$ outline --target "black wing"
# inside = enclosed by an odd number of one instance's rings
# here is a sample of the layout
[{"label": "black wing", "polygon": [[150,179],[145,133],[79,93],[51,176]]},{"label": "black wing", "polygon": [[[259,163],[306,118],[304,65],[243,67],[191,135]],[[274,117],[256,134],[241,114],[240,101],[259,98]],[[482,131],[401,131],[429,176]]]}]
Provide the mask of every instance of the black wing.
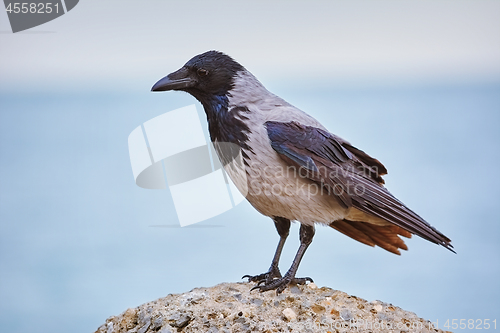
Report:
[{"label": "black wing", "polygon": [[452,251],[451,240],[433,227],[397,199],[382,185],[384,182],[381,176],[387,173],[386,168],[377,160],[346,142],[324,130],[294,122],[286,123],[269,121],[265,123],[272,148],[278,153],[283,160],[299,169],[301,175],[323,186],[329,193],[337,198],[340,204],[347,208],[353,207],[367,214],[378,217],[393,224],[399,228],[368,225],[362,221],[332,221],[331,226],[351,237],[369,245],[379,245],[385,243],[396,246],[395,251],[387,249],[398,254],[397,248],[406,248],[395,243],[402,241],[389,241],[398,235],[409,236],[408,232],[419,236],[434,243],[441,245]]}]

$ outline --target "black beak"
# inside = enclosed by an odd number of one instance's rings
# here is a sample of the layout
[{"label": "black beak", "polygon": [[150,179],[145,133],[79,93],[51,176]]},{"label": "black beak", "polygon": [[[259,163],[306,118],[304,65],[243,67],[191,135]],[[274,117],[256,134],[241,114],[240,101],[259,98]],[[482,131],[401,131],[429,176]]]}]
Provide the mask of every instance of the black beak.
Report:
[{"label": "black beak", "polygon": [[157,82],[154,85],[151,89],[151,91],[160,91],[179,90],[183,90],[195,86],[197,83],[197,81],[189,76],[189,71],[183,67],[177,71],[172,73],[161,79]]}]

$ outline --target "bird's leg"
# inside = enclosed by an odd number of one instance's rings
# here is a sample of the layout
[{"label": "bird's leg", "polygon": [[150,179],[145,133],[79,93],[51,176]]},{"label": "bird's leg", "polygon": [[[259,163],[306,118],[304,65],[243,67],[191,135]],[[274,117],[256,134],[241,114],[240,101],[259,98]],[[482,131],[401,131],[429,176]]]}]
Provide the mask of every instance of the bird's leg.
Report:
[{"label": "bird's leg", "polygon": [[241,278],[248,278],[248,282],[258,282],[260,286],[263,282],[266,285],[272,283],[273,279],[281,278],[282,276],[278,267],[281,254],[286,240],[289,234],[290,226],[290,220],[280,217],[274,217],[273,219],[277,231],[280,236],[280,239],[270,268],[268,272],[254,276],[246,275]]},{"label": "bird's leg", "polygon": [[302,278],[296,278],[295,275],[299,266],[301,260],[306,250],[312,241],[315,231],[314,226],[307,226],[302,224],[300,230],[300,240],[301,244],[299,248],[291,266],[285,275],[282,277],[272,281],[271,283],[267,283],[263,285],[258,285],[251,289],[259,289],[261,292],[271,290],[276,290],[276,294],[280,293],[290,284],[304,284],[308,281],[313,282],[313,281],[310,277]]}]

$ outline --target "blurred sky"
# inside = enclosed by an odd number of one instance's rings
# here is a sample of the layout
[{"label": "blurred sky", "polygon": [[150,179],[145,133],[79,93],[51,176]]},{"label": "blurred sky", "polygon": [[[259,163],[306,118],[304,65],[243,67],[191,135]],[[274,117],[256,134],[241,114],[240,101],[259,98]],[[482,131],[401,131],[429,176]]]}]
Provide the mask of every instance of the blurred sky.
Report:
[{"label": "blurred sky", "polygon": [[[495,170],[500,163],[500,1],[272,1],[106,1],[82,0],[73,10],[52,22],[12,35],[5,11],[0,11],[0,331],[13,332],[43,331],[60,332],[92,332],[110,316],[167,294],[239,279],[244,274],[259,274],[268,268],[278,239],[271,220],[258,214],[248,203],[190,228],[152,227],[179,223],[168,191],[144,190],[134,185],[126,140],[133,129],[155,116],[196,102],[187,93],[150,93],[155,81],[180,67],[194,55],[214,48],[227,53],[248,68],[272,91],[320,120],[326,127],[382,161],[390,171],[385,180],[390,191],[453,240],[457,255],[417,238],[406,241],[410,249],[399,257],[355,242],[329,228],[320,228],[299,269],[299,275],[311,276],[316,282],[369,300],[380,299],[442,324],[448,319],[496,319],[498,324],[500,258],[498,205],[500,182]],[[286,271],[298,245],[298,225],[294,225],[283,254],[281,269]],[[202,108],[196,104],[203,120]]]},{"label": "blurred sky", "polygon": [[77,9],[56,20],[18,34],[11,34],[5,11],[0,13],[2,85],[4,89],[46,89],[55,85],[64,85],[67,89],[98,88],[137,88],[131,84],[149,84],[151,79],[180,65],[193,55],[212,49],[218,49],[231,55],[261,78],[323,78],[345,83],[369,80],[377,82],[396,79],[406,81],[429,79],[451,81],[477,79],[496,79],[500,74],[500,5],[498,1],[317,1],[150,1],[86,1],[79,2]]}]

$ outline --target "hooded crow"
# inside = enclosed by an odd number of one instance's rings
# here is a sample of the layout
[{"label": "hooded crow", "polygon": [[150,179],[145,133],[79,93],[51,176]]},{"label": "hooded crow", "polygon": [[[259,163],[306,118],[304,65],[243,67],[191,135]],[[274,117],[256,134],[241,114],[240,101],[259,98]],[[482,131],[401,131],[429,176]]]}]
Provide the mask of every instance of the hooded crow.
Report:
[{"label": "hooded crow", "polygon": [[[319,223],[330,227],[366,245],[379,247],[399,255],[399,249],[408,250],[400,236],[409,238],[413,234],[453,251],[451,240],[433,227],[391,194],[384,186],[383,176],[388,172],[382,163],[343,139],[331,133],[312,117],[270,92],[245,68],[227,55],[217,51],[209,51],[191,58],[183,67],[161,79],[152,87],[152,91],[180,90],[191,94],[203,105],[207,118],[210,136],[221,162],[225,165],[232,159],[230,151],[219,148],[225,143],[237,146],[243,159],[243,167],[246,178],[243,185],[241,179],[233,168],[225,168],[230,177],[254,208],[264,215],[272,218],[280,238],[270,269],[265,273],[253,276],[245,275],[251,282],[258,282],[254,288],[261,291],[276,290],[277,295],[291,284],[304,284],[312,278],[295,278],[299,264],[315,233],[315,224]],[[291,220],[300,222],[300,246],[289,270],[282,276],[278,267],[280,256],[290,228]]]}]

